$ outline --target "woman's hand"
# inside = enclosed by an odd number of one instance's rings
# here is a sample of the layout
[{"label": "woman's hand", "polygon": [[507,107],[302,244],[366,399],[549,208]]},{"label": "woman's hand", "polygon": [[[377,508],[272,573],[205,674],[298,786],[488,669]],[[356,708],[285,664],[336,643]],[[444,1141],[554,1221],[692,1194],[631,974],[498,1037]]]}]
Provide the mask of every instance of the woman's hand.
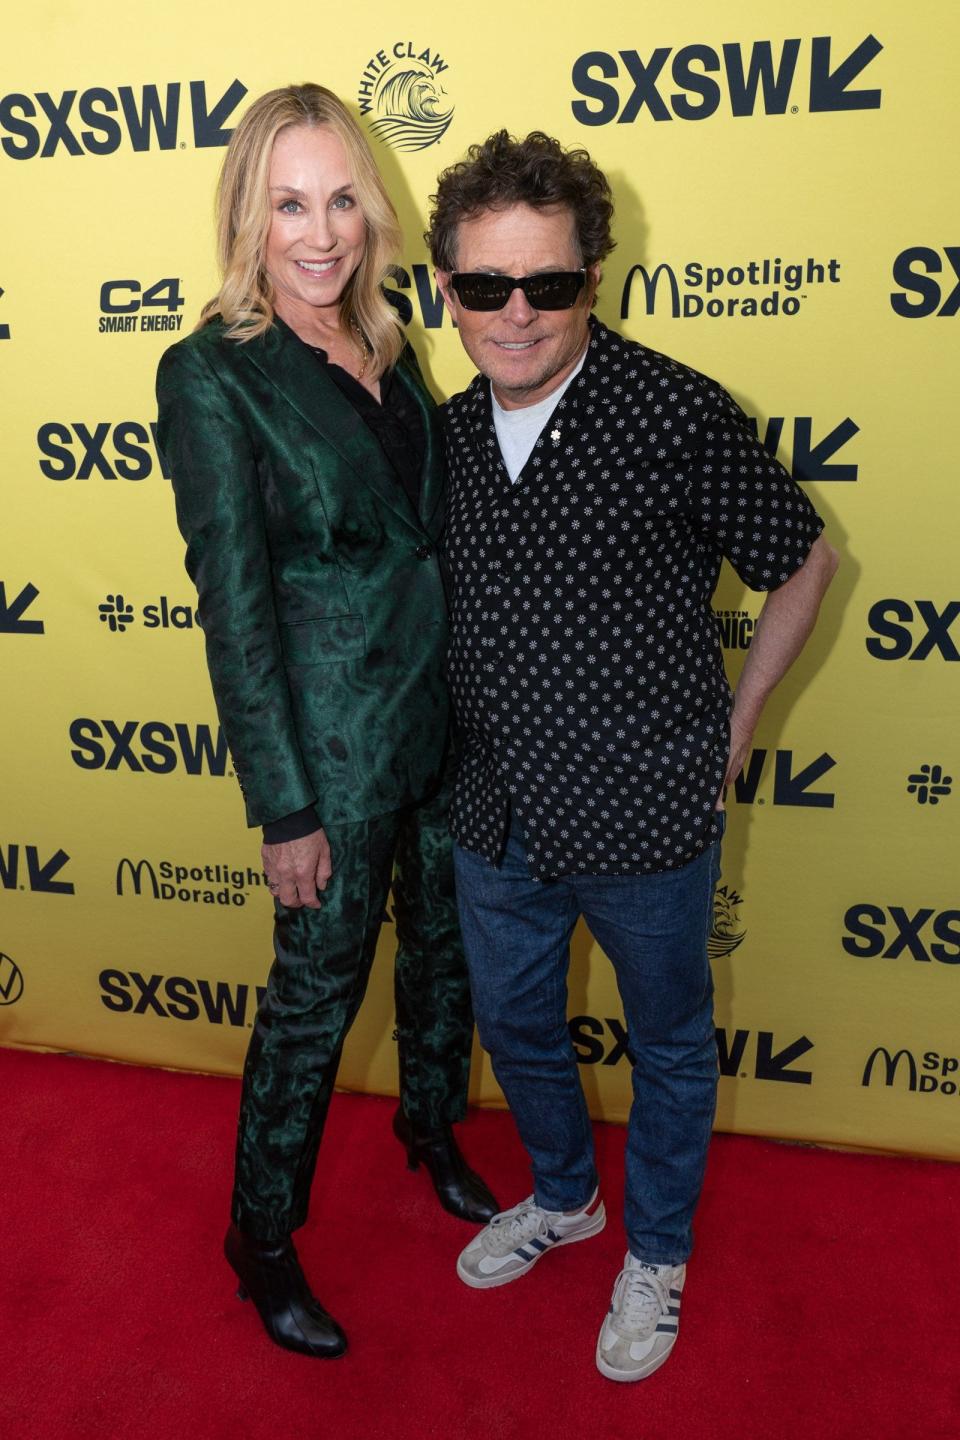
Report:
[{"label": "woman's hand", "polygon": [[264,844],[261,849],[264,870],[271,893],[284,905],[291,908],[320,908],[321,902],[317,892],[325,889],[332,873],[330,846],[324,830],[320,828],[303,837],[275,844]]}]

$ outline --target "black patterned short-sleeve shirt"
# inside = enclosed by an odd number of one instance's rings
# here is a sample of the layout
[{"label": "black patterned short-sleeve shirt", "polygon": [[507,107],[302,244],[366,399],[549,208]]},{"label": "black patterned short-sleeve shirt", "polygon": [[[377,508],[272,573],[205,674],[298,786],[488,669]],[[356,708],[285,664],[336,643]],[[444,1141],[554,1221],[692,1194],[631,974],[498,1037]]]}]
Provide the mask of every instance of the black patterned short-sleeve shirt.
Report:
[{"label": "black patterned short-sleeve shirt", "polygon": [[679,867],[700,854],[715,836],[714,809],[727,761],[730,694],[711,602],[724,556],[753,590],[780,586],[802,565],[823,524],[801,489],[761,444],[751,423],[719,383],[615,333],[592,317],[587,360],[548,421],[516,483],[510,483],[495,434],[489,384],[480,376],[444,407],[449,475],[447,554],[452,580],[450,679],[462,752],[451,822],[458,844],[499,864],[511,806],[522,825],[532,875],[649,873]]}]

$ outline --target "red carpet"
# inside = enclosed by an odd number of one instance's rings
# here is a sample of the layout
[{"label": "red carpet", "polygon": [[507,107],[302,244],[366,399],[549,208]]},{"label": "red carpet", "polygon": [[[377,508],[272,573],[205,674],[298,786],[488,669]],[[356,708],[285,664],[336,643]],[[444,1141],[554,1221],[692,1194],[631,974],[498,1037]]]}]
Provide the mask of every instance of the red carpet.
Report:
[{"label": "red carpet", "polygon": [[[363,1097],[336,1097],[324,1145],[312,1216],[298,1243],[315,1288],[351,1336],[350,1355],[325,1364],[285,1353],[267,1343],[251,1306],[238,1303],[219,1249],[226,1216],[238,1082],[0,1050],[0,1200],[3,1225],[0,1253],[0,1434],[7,1440],[376,1440],[557,1440],[570,1434],[602,1440],[956,1440],[960,1433],[960,1367],[956,1323],[960,1257],[960,1166],[848,1155],[721,1135],[714,1142],[677,1348],[663,1371],[633,1387],[610,1384],[593,1369],[595,1338],[624,1247],[621,1223],[622,1129],[596,1127],[610,1222],[599,1238],[557,1253],[515,1287],[471,1292],[455,1278],[454,1256],[471,1231],[436,1208],[424,1174],[409,1175],[389,1127],[391,1102]],[[524,1156],[506,1115],[476,1112],[463,1128],[465,1148],[506,1205],[527,1194]]]}]

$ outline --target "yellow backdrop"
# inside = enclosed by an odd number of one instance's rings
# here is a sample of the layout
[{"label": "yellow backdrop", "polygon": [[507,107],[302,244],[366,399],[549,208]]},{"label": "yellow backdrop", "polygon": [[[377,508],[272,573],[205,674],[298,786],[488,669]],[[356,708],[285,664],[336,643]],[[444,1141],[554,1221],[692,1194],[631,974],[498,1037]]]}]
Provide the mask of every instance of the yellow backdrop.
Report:
[{"label": "yellow backdrop", "polygon": [[[438,301],[420,234],[437,172],[494,128],[542,129],[589,148],[616,186],[618,246],[607,265],[598,309],[604,321],[721,379],[808,488],[845,560],[812,643],[768,708],[732,803],[713,941],[721,1065],[720,1128],[954,1156],[960,1155],[958,814],[956,500],[952,456],[960,239],[951,161],[960,19],[942,8],[934,28],[892,0],[842,6],[609,0],[597,9],[488,4],[479,12],[419,4],[284,13],[242,0],[223,6],[43,2],[7,24],[0,143],[6,218],[0,287],[6,487],[0,630],[5,679],[3,808],[0,820],[0,1041],[217,1072],[237,1073],[270,955],[270,904],[217,725],[172,505],[153,442],[153,372],[165,346],[190,328],[215,285],[211,197],[228,134],[252,96],[292,80],[318,79],[359,107],[408,237],[397,286],[408,299],[412,335],[439,396],[463,387],[471,372]],[[630,1099],[620,1008],[607,960],[578,933],[571,979],[570,1020],[594,1114],[623,1119]],[[349,1087],[394,1091],[389,935],[385,933],[370,995],[350,1042],[341,1077]],[[762,601],[725,572],[715,605],[735,678]],[[477,1056],[474,1098],[500,1102],[486,1063]]]}]

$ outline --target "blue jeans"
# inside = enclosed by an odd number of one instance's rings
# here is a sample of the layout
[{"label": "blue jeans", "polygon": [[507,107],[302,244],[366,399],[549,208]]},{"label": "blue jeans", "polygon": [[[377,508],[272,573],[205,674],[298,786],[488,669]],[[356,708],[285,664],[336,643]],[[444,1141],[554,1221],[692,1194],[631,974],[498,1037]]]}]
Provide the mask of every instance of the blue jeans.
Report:
[{"label": "blue jeans", "polygon": [[455,845],[457,893],[478,1031],[533,1165],[536,1203],[551,1211],[574,1211],[587,1203],[597,1183],[592,1132],[566,1017],[569,941],[580,914],[613,964],[623,1007],[633,1064],[633,1100],[627,1133],[625,1219],[630,1252],[650,1264],[684,1263],[692,1249],[692,1220],[702,1185],[715,1108],[718,1068],[712,1004],[713,989],[707,954],[724,816],[717,814],[717,837],[700,857],[677,870],[631,876],[579,875],[540,882],[530,877],[522,834],[512,827],[500,868]]}]

